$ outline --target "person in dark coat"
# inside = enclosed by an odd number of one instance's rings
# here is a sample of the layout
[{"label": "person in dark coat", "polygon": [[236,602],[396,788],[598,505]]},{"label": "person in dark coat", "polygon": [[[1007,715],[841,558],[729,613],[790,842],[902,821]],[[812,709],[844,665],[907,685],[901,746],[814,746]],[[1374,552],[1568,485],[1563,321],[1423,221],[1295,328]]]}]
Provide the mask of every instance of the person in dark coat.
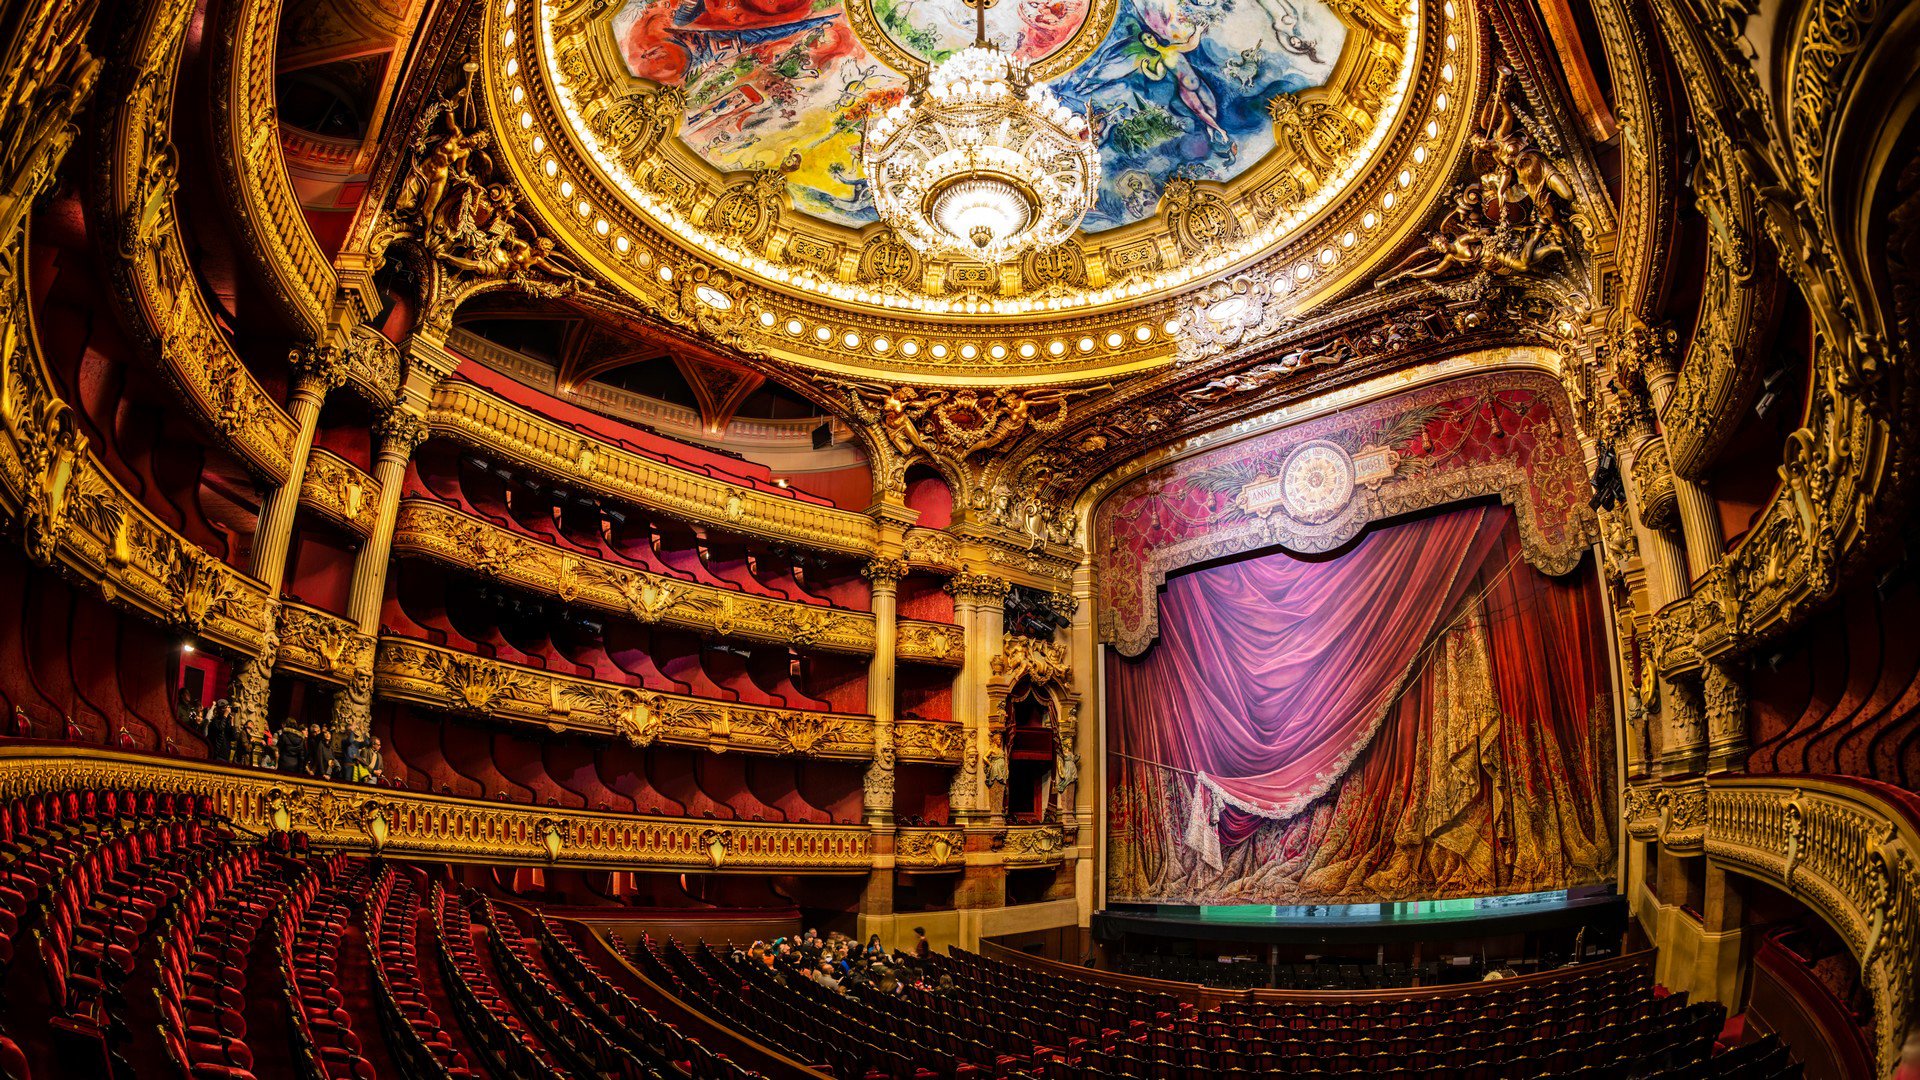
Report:
[{"label": "person in dark coat", "polygon": [[306,747],[306,737],[292,721],[288,720],[281,726],[276,741],[278,756],[278,768],[284,772],[302,772]]},{"label": "person in dark coat", "polygon": [[229,763],[233,759],[233,745],[234,729],[226,701],[218,701],[207,711],[206,730],[211,760]]},{"label": "person in dark coat", "polygon": [[331,733],[319,724],[313,724],[308,728],[307,749],[307,767],[309,775],[319,779],[334,779],[336,763]]}]

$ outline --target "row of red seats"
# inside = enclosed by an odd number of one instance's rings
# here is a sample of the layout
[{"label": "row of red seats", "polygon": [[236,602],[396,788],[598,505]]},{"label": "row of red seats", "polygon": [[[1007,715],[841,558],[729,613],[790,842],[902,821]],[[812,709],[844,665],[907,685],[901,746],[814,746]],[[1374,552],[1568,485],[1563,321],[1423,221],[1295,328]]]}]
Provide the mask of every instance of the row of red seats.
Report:
[{"label": "row of red seats", "polygon": [[645,1062],[582,1011],[545,975],[536,945],[528,939],[516,919],[485,898],[473,896],[468,901],[480,910],[498,971],[507,993],[518,1003],[522,1015],[528,1017],[539,1030],[542,1041],[581,1076],[617,1077],[621,1080],[662,1080],[663,1074]]},{"label": "row of red seats", "polygon": [[660,1060],[674,1071],[695,1080],[742,1080],[756,1075],[722,1054],[716,1054],[639,1003],[609,979],[583,952],[571,936],[551,919],[540,915],[535,924],[541,949],[550,969],[565,976],[568,989],[597,1022],[636,1053]]},{"label": "row of red seats", "polygon": [[256,845],[230,851],[213,860],[176,898],[159,936],[159,958],[155,961],[161,1032],[168,1056],[183,1075],[199,1080],[249,1080],[255,1057],[246,1040],[245,1010],[249,960],[255,941],[287,893],[291,878],[302,872]]},{"label": "row of red seats", "polygon": [[420,912],[414,871],[400,872],[389,866],[382,868],[366,909],[366,936],[375,954],[375,983],[390,1044],[414,1075],[435,1080],[464,1080],[475,1076],[465,1055],[456,1048],[435,1010],[420,974],[416,947]]},{"label": "row of red seats", "polygon": [[452,993],[459,1023],[495,1073],[518,1077],[571,1075],[550,1052],[521,1022],[509,1001],[503,996],[476,943],[472,921],[467,909],[436,881],[429,899],[437,948],[443,973]]},{"label": "row of red seats", "polygon": [[315,860],[314,871],[301,877],[273,921],[282,984],[292,1024],[295,1051],[313,1077],[329,1080],[376,1080],[373,1066],[362,1054],[361,1034],[355,1032],[339,983],[338,962],[353,902],[367,891],[367,870],[364,864],[353,864],[342,854]]}]

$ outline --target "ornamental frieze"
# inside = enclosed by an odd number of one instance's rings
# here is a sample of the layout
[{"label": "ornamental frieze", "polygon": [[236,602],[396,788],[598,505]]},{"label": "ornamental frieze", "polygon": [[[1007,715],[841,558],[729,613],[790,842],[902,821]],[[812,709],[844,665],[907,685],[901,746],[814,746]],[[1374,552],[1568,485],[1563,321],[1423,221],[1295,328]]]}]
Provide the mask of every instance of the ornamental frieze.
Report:
[{"label": "ornamental frieze", "polygon": [[301,502],[349,531],[364,536],[372,532],[378,513],[380,486],[376,480],[338,455],[323,448],[316,447],[311,450],[302,479]]},{"label": "ornamental frieze", "polygon": [[279,609],[276,666],[330,682],[342,683],[371,666],[375,643],[371,636],[360,633],[355,625],[343,617],[292,601],[283,601]]},{"label": "ornamental frieze", "polygon": [[[13,748],[0,757],[0,799],[48,791],[125,788],[210,798],[216,812],[250,833],[284,828],[307,833],[314,845],[371,854],[502,865],[550,864],[564,867],[639,870],[703,870],[816,873],[865,873],[871,866],[871,833],[863,826],[726,822],[534,807],[355,784],[327,782],[200,761],[180,761],[85,748],[49,746]],[[719,860],[712,855],[716,841],[723,848]]]},{"label": "ornamental frieze", "polygon": [[[401,502],[393,543],[395,553],[421,556],[536,592],[632,618],[641,623],[679,627],[702,633],[827,652],[870,655],[875,641],[872,614],[747,594],[665,576],[563,550],[428,499],[408,498]],[[958,626],[899,620],[897,656],[921,662],[957,667],[962,661],[963,643]]]},{"label": "ornamental frieze", "polygon": [[895,753],[899,761],[952,765],[958,765],[962,759],[967,736],[966,728],[957,722],[930,720],[903,717],[896,720],[893,727],[893,743]]},{"label": "ornamental frieze", "polygon": [[937,829],[903,828],[897,832],[894,855],[896,869],[909,871],[959,870],[965,865],[964,834],[961,829]]},{"label": "ornamental frieze", "polygon": [[922,528],[913,528],[906,531],[902,540],[902,556],[912,568],[950,574],[958,572],[962,565],[959,539],[944,531]]},{"label": "ornamental frieze", "polygon": [[427,417],[436,433],[449,436],[554,480],[690,521],[742,534],[810,549],[869,556],[877,543],[877,527],[867,515],[811,503],[783,494],[766,493],[676,468],[591,437],[515,405],[469,383],[445,380],[437,387]]},{"label": "ornamental frieze", "polygon": [[705,699],[565,675],[476,656],[410,639],[384,636],[379,643],[375,668],[375,693],[392,700],[503,721],[537,724],[554,731],[573,730],[621,739],[640,747],[659,743],[722,751],[861,760],[873,755],[873,717],[863,714],[833,714]]},{"label": "ornamental frieze", "polygon": [[1527,561],[1551,575],[1571,572],[1597,532],[1585,462],[1559,380],[1542,372],[1502,372],[1456,378],[1235,442],[1149,470],[1114,489],[1093,511],[1093,542],[1100,634],[1126,655],[1139,655],[1157,635],[1158,589],[1170,573],[1205,561],[1273,546],[1309,553],[1335,549],[1375,520],[1495,494],[1513,509]]},{"label": "ornamental frieze", "polygon": [[1071,853],[1063,828],[1056,824],[1034,826],[1011,826],[1006,829],[1000,850],[1005,865],[1009,868],[1039,867],[1056,864],[1066,859]]}]

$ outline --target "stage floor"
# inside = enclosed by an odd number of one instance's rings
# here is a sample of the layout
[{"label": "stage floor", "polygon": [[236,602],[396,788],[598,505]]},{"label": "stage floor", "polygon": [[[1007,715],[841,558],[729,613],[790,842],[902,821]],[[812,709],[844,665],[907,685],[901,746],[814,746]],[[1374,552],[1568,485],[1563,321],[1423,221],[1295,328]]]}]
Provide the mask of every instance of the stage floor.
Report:
[{"label": "stage floor", "polygon": [[1449,937],[1512,934],[1624,918],[1624,901],[1609,884],[1570,889],[1491,897],[1372,904],[1279,906],[1257,905],[1209,906],[1165,905],[1129,905],[1110,907],[1094,915],[1096,933],[1131,934],[1200,939],[1279,942],[1300,941],[1399,941]]}]

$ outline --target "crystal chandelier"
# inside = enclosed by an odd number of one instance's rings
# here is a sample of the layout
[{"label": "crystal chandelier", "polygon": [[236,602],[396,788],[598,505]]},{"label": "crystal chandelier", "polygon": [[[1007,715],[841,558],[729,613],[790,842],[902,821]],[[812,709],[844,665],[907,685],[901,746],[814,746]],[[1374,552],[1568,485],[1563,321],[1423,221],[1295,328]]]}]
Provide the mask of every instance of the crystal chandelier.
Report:
[{"label": "crystal chandelier", "polygon": [[1069,238],[1096,200],[1101,158],[1085,118],[1063,106],[1046,84],[1031,82],[1027,69],[986,40],[985,9],[993,0],[966,0],[978,9],[976,42],[937,65],[864,132],[860,155],[878,213],[914,248],[926,254],[959,256],[996,265],[1033,249],[1053,247]]}]

